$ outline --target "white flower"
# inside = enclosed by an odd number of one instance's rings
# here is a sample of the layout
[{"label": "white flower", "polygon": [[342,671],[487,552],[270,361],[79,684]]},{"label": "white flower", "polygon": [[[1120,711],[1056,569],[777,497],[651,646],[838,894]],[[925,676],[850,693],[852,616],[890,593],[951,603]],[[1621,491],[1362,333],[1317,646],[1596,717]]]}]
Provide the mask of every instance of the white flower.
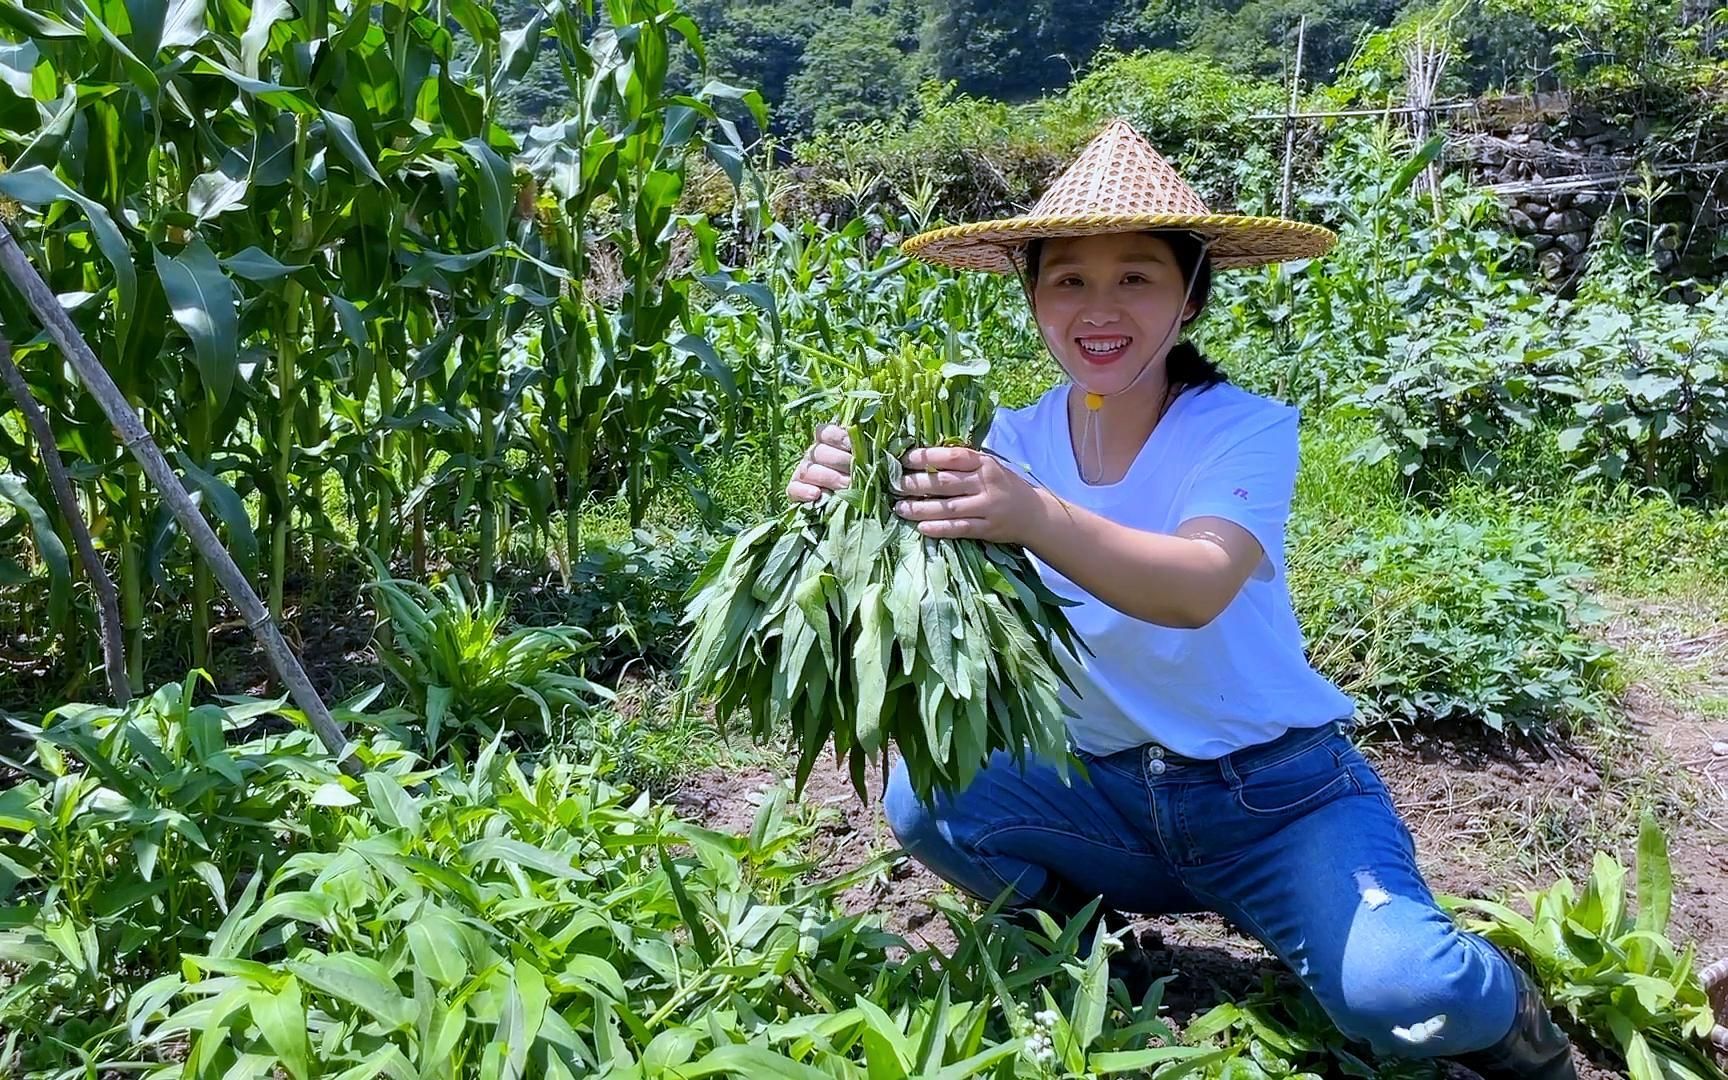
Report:
[{"label": "white flower", "polygon": [[1041,1027],[1048,1028],[1054,1027],[1059,1018],[1058,1014],[1053,1010],[1046,1009],[1037,1013],[1034,1018],[1035,1022]]}]

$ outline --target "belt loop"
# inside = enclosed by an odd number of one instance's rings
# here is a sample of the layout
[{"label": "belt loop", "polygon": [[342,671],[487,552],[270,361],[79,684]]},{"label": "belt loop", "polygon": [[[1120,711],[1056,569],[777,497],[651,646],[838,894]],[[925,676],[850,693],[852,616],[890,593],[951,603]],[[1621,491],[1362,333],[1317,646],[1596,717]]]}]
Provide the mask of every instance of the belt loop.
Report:
[{"label": "belt loop", "polygon": [[1217,762],[1221,778],[1233,788],[1240,783],[1240,778],[1234,766],[1235,751],[1218,757]]}]

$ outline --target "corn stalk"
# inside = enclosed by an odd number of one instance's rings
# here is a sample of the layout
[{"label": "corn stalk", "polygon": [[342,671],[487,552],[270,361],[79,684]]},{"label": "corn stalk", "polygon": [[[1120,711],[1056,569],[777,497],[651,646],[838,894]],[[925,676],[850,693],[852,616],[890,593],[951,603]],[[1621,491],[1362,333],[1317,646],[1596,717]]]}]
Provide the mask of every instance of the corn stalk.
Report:
[{"label": "corn stalk", "polygon": [[26,257],[8,228],[0,228],[0,269],[10,279],[110,421],[122,443],[161,494],[162,499],[236,605],[273,667],[325,746],[351,776],[363,771],[359,761],[348,753],[348,739],[330,713],[255,592],[196,505],[126,399],[62,309],[54,294]]}]

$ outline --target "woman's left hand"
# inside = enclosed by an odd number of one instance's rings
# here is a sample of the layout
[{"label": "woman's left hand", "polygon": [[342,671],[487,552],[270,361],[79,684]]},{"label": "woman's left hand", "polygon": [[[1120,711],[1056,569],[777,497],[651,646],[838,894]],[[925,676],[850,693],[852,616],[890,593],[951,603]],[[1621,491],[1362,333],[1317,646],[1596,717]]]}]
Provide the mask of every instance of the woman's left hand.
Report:
[{"label": "woman's left hand", "polygon": [[893,508],[899,516],[915,523],[923,535],[938,538],[966,538],[1027,546],[1045,507],[1045,495],[991,455],[965,447],[933,447],[910,450],[902,460],[905,466],[899,490],[904,495]]}]

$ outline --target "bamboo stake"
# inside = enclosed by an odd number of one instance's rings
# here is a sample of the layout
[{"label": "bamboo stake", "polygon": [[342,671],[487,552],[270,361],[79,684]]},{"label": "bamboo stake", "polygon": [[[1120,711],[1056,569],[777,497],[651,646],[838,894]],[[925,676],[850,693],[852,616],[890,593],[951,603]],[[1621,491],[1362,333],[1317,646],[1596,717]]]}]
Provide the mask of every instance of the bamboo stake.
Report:
[{"label": "bamboo stake", "polygon": [[1281,214],[1287,219],[1291,213],[1296,121],[1304,53],[1306,18],[1305,13],[1300,19],[1294,71],[1291,83],[1289,107],[1285,119],[1285,141],[1283,171],[1281,191]]},{"label": "bamboo stake", "polygon": [[18,288],[50,336],[108,417],[125,446],[151,480],[183,530],[241,612],[244,621],[299,708],[307,715],[318,737],[348,775],[359,776],[364,768],[349,752],[349,741],[318,695],[300,663],[258,597],[187,492],[134,411],[6,227],[0,225],[0,267]]},{"label": "bamboo stake", "polygon": [[1298,113],[1259,113],[1249,115],[1246,119],[1259,121],[1270,120],[1343,118],[1350,117],[1374,117],[1405,114],[1417,111],[1431,112],[1473,109],[1477,107],[1476,102],[1454,102],[1450,103],[1437,103],[1420,110],[1407,107],[1395,107],[1318,111]]},{"label": "bamboo stake", "polygon": [[116,704],[123,708],[131,699],[117,591],[94,546],[92,538],[56,445],[52,429],[13,360],[10,342],[0,337],[0,382],[4,382],[22,413],[26,423],[40,449],[41,459],[62,515],[71,530],[79,558],[96,594],[98,623],[108,683]]}]

